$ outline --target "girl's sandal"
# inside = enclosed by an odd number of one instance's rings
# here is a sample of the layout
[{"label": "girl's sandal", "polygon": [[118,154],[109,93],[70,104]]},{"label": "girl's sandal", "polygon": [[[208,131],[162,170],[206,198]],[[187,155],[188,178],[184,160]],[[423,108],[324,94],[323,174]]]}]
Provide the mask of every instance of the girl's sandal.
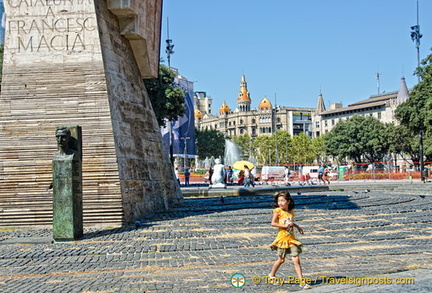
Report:
[{"label": "girl's sandal", "polygon": [[307,284],[303,285],[304,284],[300,285],[300,288],[303,289],[311,289],[312,288],[311,285]]}]

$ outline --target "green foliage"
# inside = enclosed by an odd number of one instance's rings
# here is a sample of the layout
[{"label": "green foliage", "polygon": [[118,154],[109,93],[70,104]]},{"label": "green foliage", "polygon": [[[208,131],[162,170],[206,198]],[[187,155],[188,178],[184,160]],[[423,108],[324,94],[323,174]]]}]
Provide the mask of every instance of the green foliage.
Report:
[{"label": "green foliage", "polygon": [[417,69],[416,73],[421,77],[421,81],[416,85],[410,93],[409,99],[404,103],[400,105],[396,110],[396,117],[402,125],[406,127],[411,131],[412,135],[416,135],[422,130],[424,139],[423,143],[424,147],[424,154],[428,161],[432,160],[432,138],[431,140],[432,132],[432,55],[430,55],[422,61],[422,66]]},{"label": "green foliage", "polygon": [[247,134],[242,135],[238,136],[237,136],[231,139],[239,148],[241,153],[246,157],[250,157],[254,152],[252,152],[252,141],[251,137]]},{"label": "green foliage", "polygon": [[[291,156],[290,151],[291,146],[292,142],[292,139],[289,133],[285,131],[279,130],[277,132],[272,135],[272,137],[275,141],[276,142],[277,140],[278,154],[278,162],[281,164],[287,164],[291,162],[290,157]],[[274,152],[275,160],[276,163],[276,152]]]},{"label": "green foliage", "polygon": [[268,165],[271,164],[271,149],[273,149],[274,144],[274,140],[271,139],[271,136],[258,136],[260,137],[256,137],[253,141],[253,148],[255,152],[258,162],[259,162],[264,165]]},{"label": "green foliage", "polygon": [[185,92],[179,88],[175,86],[174,82],[175,74],[167,67],[161,64],[159,70],[159,78],[143,80],[151,101],[159,126],[165,126],[165,119],[171,121],[175,121],[179,116],[183,116],[186,112],[185,97]]},{"label": "green foliage", "polygon": [[341,162],[347,157],[351,158],[357,163],[362,163],[364,157],[367,162],[380,162],[384,155],[388,153],[390,145],[389,142],[385,124],[370,116],[365,117],[363,116],[356,115],[346,121],[341,121],[324,137],[326,153]]},{"label": "green foliage", "polygon": [[419,142],[418,135],[414,134],[406,127],[402,125],[396,126],[392,124],[387,124],[387,130],[390,148],[389,146],[389,152],[399,154],[406,160],[411,160],[415,162],[419,161]]},{"label": "green foliage", "polygon": [[[285,131],[279,130],[270,136],[260,136],[254,139],[252,144],[252,148],[253,154],[258,160],[261,164],[266,165],[286,164],[290,159],[291,155],[290,151],[291,139],[290,135]],[[277,153],[276,150],[276,142],[277,144]]]},{"label": "green foliage", "polygon": [[290,149],[291,157],[290,155],[290,160],[292,163],[305,165],[313,163],[315,157],[314,146],[313,148],[312,138],[308,136],[303,133],[301,133],[292,138],[292,145]]},{"label": "green foliage", "polygon": [[216,158],[220,156],[223,157],[225,148],[225,140],[224,135],[216,130],[196,130],[196,137],[197,153],[200,159],[204,159],[212,156]]},{"label": "green foliage", "polygon": [[312,148],[313,154],[317,162],[322,163],[328,162],[329,161],[326,155],[325,150],[324,139],[326,135],[322,135],[313,139],[312,140]]}]

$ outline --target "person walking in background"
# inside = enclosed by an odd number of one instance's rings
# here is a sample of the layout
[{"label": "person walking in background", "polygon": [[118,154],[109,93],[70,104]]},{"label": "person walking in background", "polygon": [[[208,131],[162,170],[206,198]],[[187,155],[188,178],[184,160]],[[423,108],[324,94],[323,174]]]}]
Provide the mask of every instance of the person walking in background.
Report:
[{"label": "person walking in background", "polygon": [[249,174],[250,184],[253,186],[251,187],[255,187],[255,178],[254,173],[256,173],[254,168],[250,169],[250,176]]},{"label": "person walking in background", "polygon": [[244,180],[243,185],[245,188],[250,186],[251,182],[251,178],[250,180],[251,173],[249,167],[246,165],[244,165]]},{"label": "person walking in background", "polygon": [[190,174],[191,174],[188,168],[187,167],[184,173],[185,181],[185,186],[189,186],[190,184]]},{"label": "person walking in background", "polygon": [[308,289],[312,287],[305,283],[303,276],[299,255],[302,251],[302,243],[295,238],[294,231],[295,227],[301,235],[305,232],[298,225],[294,223],[294,211],[295,205],[294,201],[288,192],[280,192],[275,196],[273,204],[274,207],[271,225],[279,229],[276,238],[271,245],[271,250],[277,250],[278,258],[274,264],[269,275],[269,282],[275,282],[275,275],[281,265],[285,262],[285,258],[290,255],[294,264],[294,267],[299,280],[300,286],[303,289]]},{"label": "person walking in background", "polygon": [[328,167],[326,166],[324,169],[323,176],[324,174],[324,180],[327,181],[328,186],[330,184],[329,177],[330,172]]},{"label": "person walking in background", "polygon": [[227,174],[226,177],[226,183],[229,184],[227,183],[232,184],[233,182],[233,170],[231,166],[228,166],[228,169],[226,173]]},{"label": "person walking in background", "polygon": [[318,170],[318,184],[322,183],[321,182],[321,180],[324,184],[325,185],[326,183],[323,178],[324,174],[324,167],[321,165]]},{"label": "person walking in background", "polygon": [[285,166],[284,173],[284,181],[286,186],[290,186],[291,185],[289,181],[290,179],[290,171],[288,166]]},{"label": "person walking in background", "polygon": [[209,174],[209,184],[212,185],[212,180],[213,172],[214,172],[212,167],[210,167],[208,172]]},{"label": "person walking in background", "polygon": [[245,178],[244,174],[244,170],[241,170],[238,175],[238,185],[243,185],[244,183],[244,176]]}]

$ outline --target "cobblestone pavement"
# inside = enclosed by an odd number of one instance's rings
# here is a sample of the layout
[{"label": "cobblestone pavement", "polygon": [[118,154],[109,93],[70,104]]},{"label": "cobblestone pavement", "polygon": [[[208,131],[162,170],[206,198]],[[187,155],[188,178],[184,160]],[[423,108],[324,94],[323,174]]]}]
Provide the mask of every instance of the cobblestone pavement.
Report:
[{"label": "cobblestone pavement", "polygon": [[[38,229],[15,231],[0,230],[0,292],[6,292],[246,292],[291,292],[299,290],[299,286],[290,282],[290,278],[295,275],[292,263],[288,260],[280,269],[277,275],[286,281],[278,286],[266,283],[266,276],[276,258],[276,254],[268,249],[275,236],[276,229],[270,226],[273,194],[266,195],[240,196],[215,197],[199,198],[187,198],[184,205],[168,213],[159,214],[153,218],[141,221],[141,227],[134,226],[101,230],[86,228],[84,239],[76,242],[50,243],[51,229]],[[301,257],[305,277],[310,278],[313,289],[308,292],[431,292],[432,228],[432,196],[427,196],[366,192],[340,192],[332,191],[294,195],[296,205],[296,223],[305,230],[305,234],[297,237],[304,243],[304,251]],[[245,284],[241,289],[231,286],[231,278],[236,272],[245,276]],[[364,281],[376,284],[347,285],[342,282],[357,282],[360,277],[369,278]]]}]

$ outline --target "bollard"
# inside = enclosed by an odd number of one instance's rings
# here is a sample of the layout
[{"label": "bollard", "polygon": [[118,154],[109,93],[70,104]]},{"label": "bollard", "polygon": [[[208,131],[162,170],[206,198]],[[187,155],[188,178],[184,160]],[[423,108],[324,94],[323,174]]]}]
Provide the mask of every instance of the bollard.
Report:
[{"label": "bollard", "polygon": [[57,241],[70,241],[82,238],[83,234],[83,216],[82,193],[82,143],[81,126],[75,126],[71,127],[59,126],[56,131],[56,138],[58,146],[58,150],[54,156],[52,164],[53,182],[53,238]]}]

